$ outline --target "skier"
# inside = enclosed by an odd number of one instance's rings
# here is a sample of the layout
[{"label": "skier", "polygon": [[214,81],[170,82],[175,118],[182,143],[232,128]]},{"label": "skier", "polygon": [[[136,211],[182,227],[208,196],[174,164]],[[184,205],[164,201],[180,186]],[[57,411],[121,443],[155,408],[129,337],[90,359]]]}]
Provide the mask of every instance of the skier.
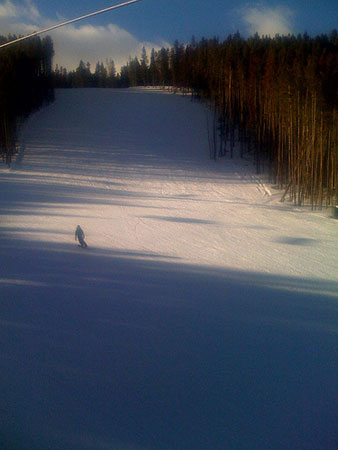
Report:
[{"label": "skier", "polygon": [[80,225],[78,225],[75,232],[75,240],[77,240],[78,238],[79,243],[82,248],[87,248],[87,245],[84,239],[85,237],[85,235]]}]

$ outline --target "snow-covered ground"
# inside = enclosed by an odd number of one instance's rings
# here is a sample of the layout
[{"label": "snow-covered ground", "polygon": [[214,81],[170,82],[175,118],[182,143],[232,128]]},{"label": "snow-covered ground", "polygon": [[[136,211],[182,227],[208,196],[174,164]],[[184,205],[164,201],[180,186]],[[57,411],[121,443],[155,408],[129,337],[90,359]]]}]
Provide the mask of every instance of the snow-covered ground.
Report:
[{"label": "snow-covered ground", "polygon": [[[281,195],[256,176],[249,161],[225,158],[216,162],[209,159],[206,109],[186,97],[150,90],[78,90],[58,90],[56,102],[31,117],[20,132],[22,151],[11,169],[0,168],[0,279],[1,397],[0,450],[336,450],[338,446],[337,417],[338,382],[337,377],[338,223],[326,212],[315,212],[279,202]],[[89,250],[77,247],[73,236],[78,223],[84,229]]]}]

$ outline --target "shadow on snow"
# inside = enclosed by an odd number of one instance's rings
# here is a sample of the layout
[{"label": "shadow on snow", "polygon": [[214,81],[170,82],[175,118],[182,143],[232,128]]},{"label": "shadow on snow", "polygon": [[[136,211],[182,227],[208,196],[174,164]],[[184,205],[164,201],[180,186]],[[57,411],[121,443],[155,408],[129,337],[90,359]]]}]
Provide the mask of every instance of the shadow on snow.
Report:
[{"label": "shadow on snow", "polygon": [[187,265],[165,261],[165,255],[97,249],[82,250],[75,246],[45,242],[35,243],[3,235],[0,244],[5,266],[0,274],[1,304],[0,337],[6,344],[2,351],[1,365],[2,407],[2,449],[39,450],[51,449],[84,450],[118,449],[125,450],[259,450],[265,449],[333,450],[336,445],[337,354],[337,283]]}]

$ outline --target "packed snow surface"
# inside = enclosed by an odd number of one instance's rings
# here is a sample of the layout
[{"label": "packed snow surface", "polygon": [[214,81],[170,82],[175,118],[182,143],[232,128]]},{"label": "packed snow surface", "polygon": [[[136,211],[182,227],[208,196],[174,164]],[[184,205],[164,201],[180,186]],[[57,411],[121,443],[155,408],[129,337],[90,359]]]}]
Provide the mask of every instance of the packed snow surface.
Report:
[{"label": "packed snow surface", "polygon": [[[0,194],[1,398],[0,449],[5,450],[330,450],[338,449],[337,410],[338,223],[328,212],[316,212],[279,201],[281,194],[255,174],[248,155],[223,158],[215,162],[209,158],[208,109],[187,97],[149,90],[58,90],[56,102],[35,114],[23,126],[20,135],[21,151],[11,169],[0,169]],[[89,249],[79,248],[73,237],[78,224],[84,230]]]}]

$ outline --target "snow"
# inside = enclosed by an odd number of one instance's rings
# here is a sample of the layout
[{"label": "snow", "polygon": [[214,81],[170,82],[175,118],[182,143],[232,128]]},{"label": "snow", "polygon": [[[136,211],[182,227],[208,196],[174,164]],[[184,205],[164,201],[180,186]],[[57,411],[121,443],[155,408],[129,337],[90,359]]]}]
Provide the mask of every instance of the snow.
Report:
[{"label": "snow", "polygon": [[[209,159],[206,107],[186,97],[153,90],[130,89],[124,90],[58,90],[56,102],[32,116],[22,127],[20,138],[22,150],[11,169],[0,168],[1,356],[1,449],[61,450],[333,450],[338,448],[337,417],[337,372],[338,228],[329,211],[317,212],[278,202],[282,194],[256,175],[249,160],[227,157],[216,162]],[[78,248],[73,237],[78,223],[84,229],[89,249]]]}]

